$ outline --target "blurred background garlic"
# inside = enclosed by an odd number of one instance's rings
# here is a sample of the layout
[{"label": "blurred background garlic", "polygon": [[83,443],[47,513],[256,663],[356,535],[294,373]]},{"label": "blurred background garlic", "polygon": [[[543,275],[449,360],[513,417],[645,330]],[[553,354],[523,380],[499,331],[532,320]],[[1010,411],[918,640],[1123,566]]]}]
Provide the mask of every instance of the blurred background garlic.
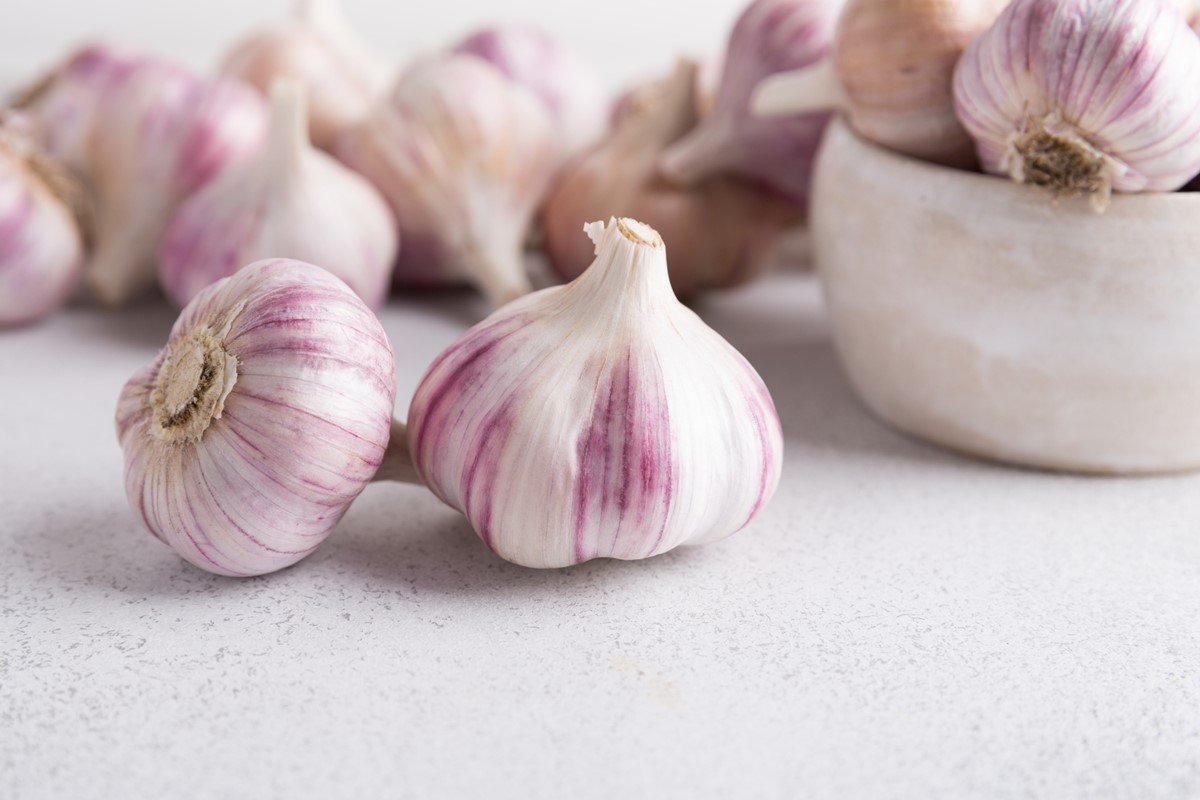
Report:
[{"label": "blurred background garlic", "polygon": [[975,162],[972,143],[956,117],[952,92],[953,70],[965,46],[993,22],[1008,0],[847,0],[837,30],[832,58],[806,69],[774,76],[761,83],[753,101],[754,109],[770,118],[832,108],[844,109],[857,133],[894,151],[948,166],[971,167]]},{"label": "blurred background garlic", "polygon": [[293,258],[321,266],[346,282],[368,305],[379,308],[387,297],[398,241],[394,217],[382,196],[365,179],[310,144],[303,85],[293,79],[279,78],[271,90],[268,130],[264,147],[253,160],[231,166],[186,201],[176,213],[159,252],[159,282],[169,298],[182,307],[214,280],[233,274],[241,265],[269,257]]},{"label": "blurred background garlic", "polygon": [[382,328],[372,311],[337,278],[314,266],[284,259],[255,263],[205,289],[183,310],[162,353],[124,386],[116,409],[116,425],[125,460],[125,482],[128,501],[144,527],[188,561],[212,573],[234,576],[262,575],[293,564],[318,547],[379,468],[389,442],[395,393],[394,355]]},{"label": "blurred background garlic", "polygon": [[1099,211],[1107,205],[1110,192],[1172,191],[1200,172],[1200,106],[1193,97],[1200,80],[1200,41],[1174,6],[1162,0],[1014,0],[990,30],[969,45],[956,70],[954,88],[958,115],[976,143],[985,170],[1054,191],[1059,196],[1087,195]]},{"label": "blurred background garlic", "polygon": [[452,48],[453,52],[475,55],[491,63],[510,79],[534,92],[541,99],[557,122],[561,136],[564,155],[569,155],[587,146],[600,137],[606,129],[610,107],[610,100],[598,75],[592,67],[566,46],[544,31],[528,26],[505,25],[485,28],[471,34]]},{"label": "blurred background garlic", "polygon": [[640,90],[622,113],[610,135],[569,164],[558,177],[543,209],[544,249],[554,269],[566,279],[578,277],[591,262],[594,250],[578,232],[586,222],[628,212],[659,231],[671,250],[671,284],[683,296],[703,289],[733,286],[751,279],[772,264],[781,230],[799,217],[795,207],[751,182],[733,177],[710,178],[686,189],[664,180],[658,168],[664,149],[694,129],[698,121],[696,106],[696,66],[683,61],[669,80]]},{"label": "blurred background garlic", "polygon": [[555,121],[536,96],[475,55],[456,54],[426,60],[408,68],[388,98],[361,124],[345,135],[336,152],[341,160],[371,180],[390,202],[400,225],[403,244],[395,276],[401,285],[442,286],[465,282],[476,284],[495,307],[531,290],[523,259],[523,245],[535,211],[560,160],[560,141]]},{"label": "blurred background garlic", "polygon": [[83,239],[78,212],[82,190],[65,169],[37,150],[33,142],[12,119],[0,117],[0,328],[27,324],[41,318],[61,305],[76,285],[83,263]]},{"label": "blurred background garlic", "polygon": [[662,168],[667,176],[688,185],[715,174],[730,173],[759,181],[803,208],[807,203],[813,158],[829,116],[828,110],[782,117],[764,117],[750,113],[749,104],[754,88],[768,76],[810,66],[828,55],[843,0],[755,0],[739,18],[730,37],[712,113],[663,153]]},{"label": "blurred background garlic", "polygon": [[471,329],[434,362],[414,396],[409,413],[408,440],[416,471],[437,497],[465,514],[482,540],[502,558],[529,567],[564,567],[596,558],[641,559],[684,545],[716,541],[745,527],[771,498],[779,478],[783,446],[781,429],[770,395],[755,371],[737,351],[674,298],[667,272],[667,249],[654,229],[629,219],[588,225],[596,250],[595,262],[578,280],[519,299]]},{"label": "blurred background garlic", "polygon": [[397,69],[360,38],[348,23],[337,0],[294,0],[294,19],[251,35],[234,46],[224,58],[218,70],[224,74],[242,79],[266,95],[277,77],[289,77],[300,81],[308,90],[310,135],[313,142],[322,149],[330,149],[340,134],[366,117],[373,106],[385,93]]}]

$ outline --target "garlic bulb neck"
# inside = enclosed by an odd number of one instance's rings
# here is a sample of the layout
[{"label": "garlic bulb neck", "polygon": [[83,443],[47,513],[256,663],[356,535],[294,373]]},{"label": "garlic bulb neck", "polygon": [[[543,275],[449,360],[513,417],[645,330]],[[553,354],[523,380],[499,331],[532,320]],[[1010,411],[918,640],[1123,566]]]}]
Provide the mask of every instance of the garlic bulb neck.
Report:
[{"label": "garlic bulb neck", "polygon": [[1088,196],[1098,212],[1103,211],[1108,205],[1112,189],[1113,160],[1095,147],[1071,125],[1064,122],[1057,111],[1038,119],[1029,119],[1026,130],[1013,134],[1008,159],[1008,171],[1013,180],[1050,189],[1055,195],[1063,197]]},{"label": "garlic bulb neck", "polygon": [[265,161],[272,186],[284,192],[293,177],[299,171],[311,146],[308,128],[308,108],[304,87],[297,79],[281,78],[272,83],[270,98]]},{"label": "garlic bulb neck", "polygon": [[675,297],[669,281],[665,245],[659,234],[649,226],[629,218],[613,219],[606,224],[599,221],[584,224],[583,229],[595,246],[596,259],[592,266],[563,292],[562,301],[581,322],[598,321],[606,325],[625,324],[626,319],[637,320],[663,302],[675,302]]},{"label": "garlic bulb neck", "polygon": [[214,331],[209,325],[199,328],[182,338],[169,344],[155,380],[149,400],[153,415],[152,431],[157,438],[167,443],[198,442],[214,419],[220,419],[225,401],[237,382],[237,359],[226,350],[223,341],[227,326],[221,331]]}]

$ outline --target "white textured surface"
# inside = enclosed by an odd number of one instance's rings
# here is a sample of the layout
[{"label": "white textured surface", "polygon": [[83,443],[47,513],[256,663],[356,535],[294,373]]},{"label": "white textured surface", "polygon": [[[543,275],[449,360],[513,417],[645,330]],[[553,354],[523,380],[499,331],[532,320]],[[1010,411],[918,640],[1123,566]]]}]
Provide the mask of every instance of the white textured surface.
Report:
[{"label": "white textured surface", "polygon": [[[135,528],[126,509],[111,414],[122,379],[156,351],[172,318],[154,306],[120,316],[75,310],[34,329],[0,336],[0,798],[325,797],[560,797],[1187,798],[1200,794],[1200,478],[1086,479],[1015,471],[960,459],[903,439],[871,420],[852,397],[830,351],[812,279],[792,273],[704,304],[698,309],[760,368],[781,409],[788,446],[782,489],[759,523],[725,543],[636,563],[593,563],[564,571],[536,572],[507,565],[488,554],[460,517],[414,487],[372,486],[321,550],[291,571],[240,582],[201,574]],[[399,352],[400,397],[409,396],[424,364],[481,310],[474,300],[439,296],[388,308],[384,319]]]}]

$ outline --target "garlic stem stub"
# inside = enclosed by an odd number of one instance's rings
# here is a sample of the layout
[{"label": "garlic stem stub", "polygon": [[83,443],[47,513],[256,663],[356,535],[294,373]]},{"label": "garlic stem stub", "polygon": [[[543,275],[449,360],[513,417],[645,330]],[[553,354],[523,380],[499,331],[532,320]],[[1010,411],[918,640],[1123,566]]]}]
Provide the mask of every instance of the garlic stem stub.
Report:
[{"label": "garlic stem stub", "polygon": [[1200,107],[1193,95],[1200,78],[1200,42],[1173,4],[1158,0],[1014,0],[990,30],[969,45],[956,70],[954,89],[958,116],[976,143],[980,160],[987,171],[1051,190],[1056,196],[1087,196],[1099,212],[1107,206],[1111,192],[1173,191],[1200,172]]},{"label": "garlic stem stub", "polygon": [[497,307],[531,290],[523,260],[523,246],[533,216],[560,161],[557,127],[540,100],[530,91],[510,80],[492,65],[473,55],[454,54],[423,61],[407,69],[386,101],[378,105],[368,119],[347,133],[337,148],[338,158],[373,182],[391,204],[400,225],[403,246],[396,267],[396,281],[403,286],[443,286],[471,282]]},{"label": "garlic stem stub", "polygon": [[376,316],[342,281],[316,266],[280,259],[257,262],[205,288],[182,312],[162,353],[124,386],[116,411],[116,427],[125,458],[125,484],[130,505],[146,529],[194,565],[220,575],[247,576],[269,573],[299,561],[322,542],[382,464],[389,442],[395,393],[394,361],[391,347]]},{"label": "garlic stem stub", "polygon": [[230,166],[185,202],[174,216],[159,252],[159,282],[170,299],[182,307],[213,281],[232,274],[240,265],[267,258],[290,258],[321,266],[346,282],[367,304],[376,309],[386,300],[398,244],[395,220],[385,200],[368,181],[309,143],[304,86],[294,79],[280,78],[272,88],[268,129],[264,148],[251,160]]},{"label": "garlic stem stub", "polygon": [[408,418],[409,447],[418,476],[442,500],[465,514],[482,540],[504,559],[529,567],[563,567],[596,558],[642,559],[682,546],[719,540],[745,527],[771,498],[779,479],[783,445],[780,424],[768,391],[748,361],[675,298],[668,279],[666,245],[655,230],[629,218],[586,226],[596,248],[596,262],[575,282],[525,296],[472,328],[434,362],[414,395]]}]

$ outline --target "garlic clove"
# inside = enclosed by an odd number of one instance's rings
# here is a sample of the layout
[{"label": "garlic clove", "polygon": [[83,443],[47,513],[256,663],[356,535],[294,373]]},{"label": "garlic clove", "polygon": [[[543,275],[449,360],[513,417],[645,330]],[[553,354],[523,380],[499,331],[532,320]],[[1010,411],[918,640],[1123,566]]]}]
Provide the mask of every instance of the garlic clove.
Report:
[{"label": "garlic clove", "polygon": [[1200,172],[1200,107],[1191,96],[1200,67],[1200,42],[1175,7],[1159,0],[1137,4],[1113,0],[1014,0],[991,28],[968,46],[955,72],[954,93],[959,118],[974,139],[982,165],[989,172],[1047,188],[1059,196],[1088,196],[1098,212],[1106,207],[1110,192],[1172,191]]},{"label": "garlic clove", "polygon": [[182,312],[162,353],[124,386],[116,410],[116,427],[125,458],[125,483],[129,503],[144,527],[194,565],[216,574],[235,576],[261,575],[294,564],[321,543],[378,469],[388,447],[395,391],[394,360],[390,345],[375,315],[344,283],[319,267],[283,259],[257,262],[203,290]]},{"label": "garlic clove", "polygon": [[774,119],[752,114],[749,107],[753,89],[769,76],[815,64],[829,54],[842,0],[755,0],[740,17],[731,35],[713,111],[693,130],[663,153],[662,172],[672,179],[688,185],[713,174],[728,173],[759,181],[792,200],[802,209],[807,203],[813,158],[830,114],[826,111]]},{"label": "garlic clove", "polygon": [[322,266],[343,280],[372,307],[380,307],[386,298],[398,243],[395,221],[386,202],[367,181],[309,143],[303,84],[281,77],[272,88],[266,145],[254,159],[233,165],[187,200],[174,216],[159,253],[159,280],[166,294],[178,305],[185,305],[207,285],[234,272],[239,265],[271,257],[291,258]]},{"label": "garlic clove", "polygon": [[640,90],[608,137],[562,170],[544,206],[545,250],[555,271],[567,278],[577,277],[591,261],[592,250],[578,234],[579,227],[589,220],[624,213],[634,214],[661,232],[672,248],[671,283],[684,296],[705,289],[738,285],[758,275],[772,263],[782,228],[795,222],[799,214],[792,203],[773,196],[748,181],[732,178],[712,178],[687,189],[662,181],[658,168],[664,149],[696,127],[695,64],[682,62],[668,81]]},{"label": "garlic clove", "polygon": [[78,281],[83,261],[83,237],[76,209],[81,197],[81,190],[67,171],[35,148],[32,142],[11,119],[0,119],[0,328],[28,324],[41,318],[64,303]]},{"label": "garlic clove", "polygon": [[523,261],[523,245],[532,219],[559,162],[556,127],[553,120],[533,93],[511,81],[488,63],[471,55],[449,55],[419,63],[408,69],[386,101],[341,140],[336,153],[342,161],[368,178],[388,199],[398,220],[404,245],[397,263],[396,278],[400,284],[435,286],[472,281],[497,307],[531,290]]},{"label": "garlic clove", "polygon": [[337,0],[296,0],[293,21],[253,34],[236,45],[224,58],[219,68],[222,74],[242,79],[266,95],[277,78],[286,77],[298,80],[306,87],[309,99],[309,122],[312,141],[322,149],[330,149],[340,134],[365,118],[373,106],[385,93],[397,69],[362,40],[348,23]]},{"label": "garlic clove", "polygon": [[415,393],[409,412],[408,441],[416,471],[437,497],[465,514],[483,541],[503,558],[529,567],[562,567],[601,557],[640,560],[684,545],[716,541],[745,527],[769,500],[778,484],[783,435],[768,391],[746,359],[675,298],[668,277],[665,245],[654,229],[628,218],[586,226],[597,252],[592,267],[574,282],[529,295],[497,312],[465,334],[434,362]]}]

